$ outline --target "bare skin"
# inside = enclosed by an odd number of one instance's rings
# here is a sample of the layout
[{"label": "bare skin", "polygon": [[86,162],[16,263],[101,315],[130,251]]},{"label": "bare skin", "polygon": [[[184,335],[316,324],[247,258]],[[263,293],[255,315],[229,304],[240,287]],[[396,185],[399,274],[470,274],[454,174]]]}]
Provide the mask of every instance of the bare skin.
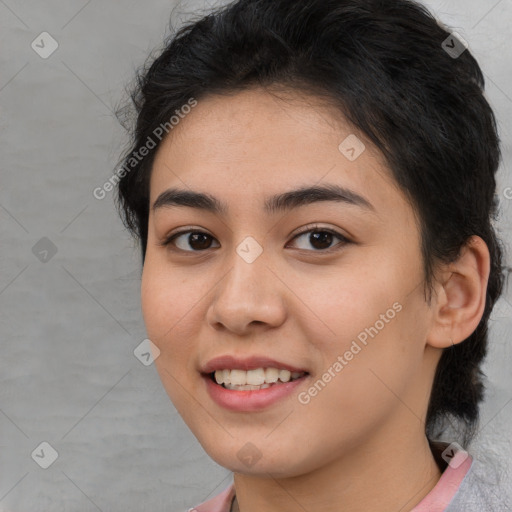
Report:
[{"label": "bare skin", "polygon": [[[167,206],[150,210],[147,251],[142,280],[142,305],[148,336],[162,352],[155,362],[166,391],[181,416],[211,458],[233,472],[237,498],[234,509],[241,512],[350,511],[410,512],[433,488],[441,476],[425,436],[425,418],[434,372],[443,349],[468,337],[477,326],[483,313],[489,268],[489,252],[481,238],[473,237],[457,262],[439,269],[431,304],[425,302],[419,230],[413,208],[399,189],[378,150],[331,108],[325,108],[314,99],[292,92],[283,100],[259,88],[227,97],[213,96],[201,100],[162,143],[155,160],[150,185],[150,205],[170,187],[209,193],[228,205],[225,216],[189,207]],[[374,325],[395,304],[402,306],[367,343],[307,404],[299,402],[297,392],[261,411],[246,413],[226,410],[210,399],[199,368],[213,357],[227,353],[239,356],[263,355],[308,369],[310,375],[299,391],[304,392],[328,370],[364,329]],[[363,197],[371,206],[331,201],[314,202],[286,212],[265,213],[263,206],[266,198],[301,186],[330,184],[344,187]],[[235,252],[238,245],[250,235],[264,250],[256,260],[249,264]],[[352,162],[337,147],[351,133],[364,142],[366,149]],[[249,442],[256,446],[262,458],[249,468],[236,454]],[[333,236],[329,250],[314,244],[310,231],[335,231],[349,241]],[[170,234],[187,229],[191,232],[174,239],[174,245],[160,245]],[[209,238],[190,244],[190,233],[204,232]]]}]

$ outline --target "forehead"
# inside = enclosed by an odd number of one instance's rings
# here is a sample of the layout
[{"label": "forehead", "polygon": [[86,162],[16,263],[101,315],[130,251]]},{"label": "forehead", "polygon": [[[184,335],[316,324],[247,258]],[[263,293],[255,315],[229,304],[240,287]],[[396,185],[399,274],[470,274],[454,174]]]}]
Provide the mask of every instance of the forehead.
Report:
[{"label": "forehead", "polygon": [[[199,102],[179,123],[161,143],[154,161],[151,179],[151,204],[169,187],[207,192],[219,192],[212,195],[224,197],[227,204],[232,201],[264,209],[264,199],[275,193],[295,188],[299,185],[319,185],[332,183],[359,193],[369,195],[387,190],[392,193],[399,193],[380,153],[336,111],[318,99],[295,92],[281,93],[277,96],[262,89],[254,89],[227,96],[209,96]],[[356,159],[350,159],[344,154],[347,139],[360,154]]]}]

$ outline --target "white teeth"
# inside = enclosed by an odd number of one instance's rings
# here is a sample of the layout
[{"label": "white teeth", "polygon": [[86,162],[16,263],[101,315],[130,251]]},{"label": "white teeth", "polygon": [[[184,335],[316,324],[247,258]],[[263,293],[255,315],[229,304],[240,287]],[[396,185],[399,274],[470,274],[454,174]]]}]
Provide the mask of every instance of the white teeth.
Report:
[{"label": "white teeth", "polygon": [[265,381],[271,383],[275,383],[279,379],[279,375],[280,371],[278,369],[274,368],[267,368],[265,371]]},{"label": "white teeth", "polygon": [[279,380],[281,380],[283,382],[288,382],[291,378],[291,372],[288,370],[280,370],[279,375]]},{"label": "white teeth", "polygon": [[259,368],[247,371],[236,369],[231,370],[227,369],[215,371],[215,381],[219,384],[224,384],[226,388],[233,389],[232,385],[241,390],[243,386],[253,387],[257,389],[264,389],[263,386],[267,384],[271,384],[275,383],[279,380],[284,383],[300,378],[305,373],[301,372],[291,372],[285,369],[267,368]]},{"label": "white teeth", "polygon": [[230,375],[231,384],[234,385],[243,385],[247,384],[247,372],[246,372],[242,370],[238,370],[234,369],[236,370],[231,370]]},{"label": "white teeth", "polygon": [[262,367],[257,369],[251,370],[246,372],[246,374],[247,384],[255,386],[259,386],[265,382],[265,371]]},{"label": "white teeth", "polygon": [[271,386],[270,385],[266,383],[259,386],[255,385],[247,385],[239,386],[228,384],[224,384],[224,385],[227,389],[234,390],[242,391],[251,390],[256,390],[265,389]]}]

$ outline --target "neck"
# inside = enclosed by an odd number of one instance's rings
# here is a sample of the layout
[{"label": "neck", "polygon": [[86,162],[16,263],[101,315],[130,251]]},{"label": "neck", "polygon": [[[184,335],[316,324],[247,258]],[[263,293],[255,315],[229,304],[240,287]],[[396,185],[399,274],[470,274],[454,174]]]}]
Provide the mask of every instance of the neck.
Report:
[{"label": "neck", "polygon": [[276,479],[238,473],[234,474],[236,496],[232,512],[294,512],[299,508],[306,510],[317,510],[321,508],[323,512],[339,512],[339,510],[349,510],[353,512],[366,512],[370,510],[378,510],[382,512],[409,512],[432,490],[439,480],[441,473],[430,449],[427,438],[422,433],[414,437],[401,436],[393,442],[387,442],[380,446],[373,440],[366,443],[361,449],[348,453],[328,464],[307,474],[286,478]]}]

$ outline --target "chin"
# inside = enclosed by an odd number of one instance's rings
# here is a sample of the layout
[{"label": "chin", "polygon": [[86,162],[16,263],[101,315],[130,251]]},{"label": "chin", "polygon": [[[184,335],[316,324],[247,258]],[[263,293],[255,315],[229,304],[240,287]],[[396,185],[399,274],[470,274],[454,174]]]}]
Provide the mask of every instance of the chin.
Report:
[{"label": "chin", "polygon": [[[205,451],[209,456],[213,460],[219,465],[233,472],[237,473],[264,477],[268,477],[269,473],[273,477],[285,478],[297,476],[307,471],[303,464],[297,458],[297,450],[295,449],[288,452],[284,451],[276,452],[276,448],[270,442],[263,446],[263,442],[241,441],[235,441],[228,435],[225,444],[218,442],[218,439],[212,439],[211,444],[207,443],[201,443]],[[270,457],[265,455],[270,453]]]}]

